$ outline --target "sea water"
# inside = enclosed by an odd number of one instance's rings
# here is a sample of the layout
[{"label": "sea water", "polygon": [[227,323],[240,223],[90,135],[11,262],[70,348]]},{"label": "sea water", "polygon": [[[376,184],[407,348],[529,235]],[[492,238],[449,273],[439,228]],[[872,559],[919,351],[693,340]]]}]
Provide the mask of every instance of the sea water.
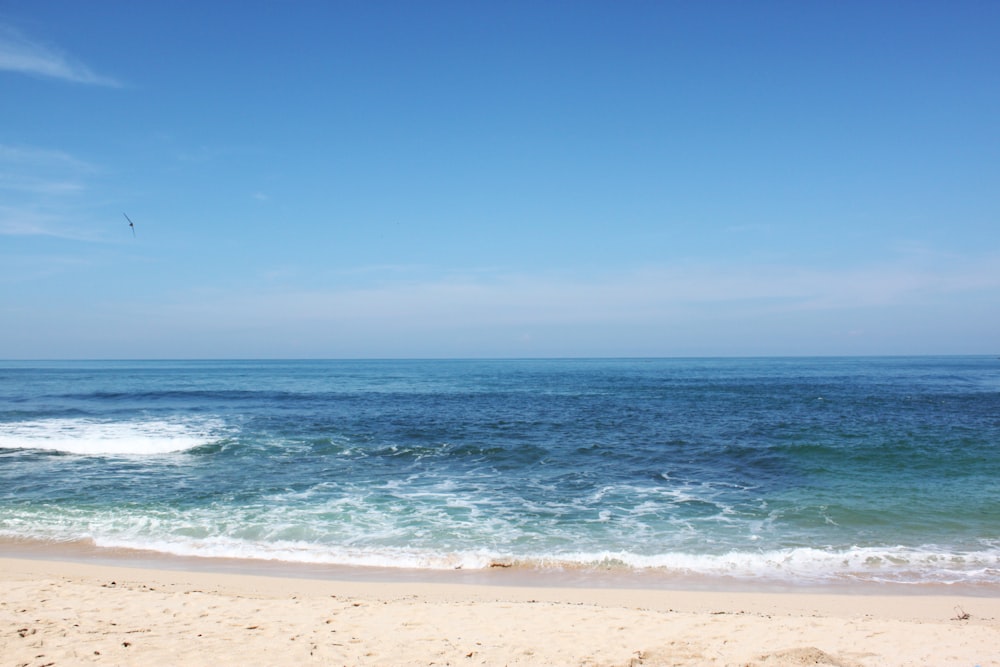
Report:
[{"label": "sea water", "polygon": [[432,570],[502,567],[636,573],[816,584],[844,581],[992,585],[1000,583],[1000,360],[993,357],[870,358],[287,361],[134,361],[0,362],[0,538],[149,550],[165,554]]}]

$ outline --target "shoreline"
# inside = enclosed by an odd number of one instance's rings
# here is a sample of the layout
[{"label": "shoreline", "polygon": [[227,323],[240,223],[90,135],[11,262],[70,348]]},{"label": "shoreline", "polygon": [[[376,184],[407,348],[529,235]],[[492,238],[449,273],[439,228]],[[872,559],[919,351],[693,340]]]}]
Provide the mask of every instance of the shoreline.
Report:
[{"label": "shoreline", "polygon": [[98,546],[88,540],[61,542],[22,538],[0,538],[0,558],[55,561],[145,569],[348,582],[438,584],[505,587],[611,589],[710,592],[881,596],[947,596],[1000,598],[1000,580],[994,587],[980,584],[908,583],[851,580],[811,582],[667,572],[656,570],[578,568],[570,569],[517,567],[499,563],[494,567],[479,569],[418,569],[225,557],[185,556],[150,550]]},{"label": "shoreline", "polygon": [[822,591],[715,590],[559,585],[513,581],[506,572],[491,572],[487,582],[460,578],[426,580],[360,576],[357,570],[321,573],[301,568],[269,571],[195,567],[185,558],[163,567],[146,558],[68,558],[70,551],[47,550],[47,557],[14,556],[0,544],[0,654],[15,664],[245,665],[292,664],[399,665],[729,665],[780,666],[957,665],[1000,666],[1000,595],[869,593]]}]

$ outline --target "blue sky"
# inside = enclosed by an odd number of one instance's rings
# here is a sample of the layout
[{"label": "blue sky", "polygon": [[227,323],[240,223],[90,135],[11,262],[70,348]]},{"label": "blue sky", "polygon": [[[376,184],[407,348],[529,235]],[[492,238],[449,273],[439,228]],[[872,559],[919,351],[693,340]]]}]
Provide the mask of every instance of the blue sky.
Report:
[{"label": "blue sky", "polygon": [[[146,2],[4,1],[0,18],[0,358],[435,357],[996,354],[1000,332],[1000,4],[993,2]],[[136,222],[134,238],[122,213]]]}]

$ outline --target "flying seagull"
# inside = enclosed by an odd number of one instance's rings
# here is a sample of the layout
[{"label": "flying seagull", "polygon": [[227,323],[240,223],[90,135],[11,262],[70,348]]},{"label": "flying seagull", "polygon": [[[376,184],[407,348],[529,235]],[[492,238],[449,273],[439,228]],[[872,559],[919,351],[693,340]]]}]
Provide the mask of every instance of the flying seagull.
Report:
[{"label": "flying seagull", "polygon": [[128,222],[131,229],[134,237],[135,237],[135,231],[134,224],[128,216],[123,211],[123,214]]}]

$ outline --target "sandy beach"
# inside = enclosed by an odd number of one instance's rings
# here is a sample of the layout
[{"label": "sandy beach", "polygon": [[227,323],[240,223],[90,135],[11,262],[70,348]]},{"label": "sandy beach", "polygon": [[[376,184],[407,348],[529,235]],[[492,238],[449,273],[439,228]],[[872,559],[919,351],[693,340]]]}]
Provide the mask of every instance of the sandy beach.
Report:
[{"label": "sandy beach", "polygon": [[344,665],[837,665],[1000,665],[1000,598],[995,596],[913,595],[870,595],[679,591],[634,589],[344,581],[180,570],[5,557],[0,560],[0,663],[7,665],[280,665],[303,664]]}]

